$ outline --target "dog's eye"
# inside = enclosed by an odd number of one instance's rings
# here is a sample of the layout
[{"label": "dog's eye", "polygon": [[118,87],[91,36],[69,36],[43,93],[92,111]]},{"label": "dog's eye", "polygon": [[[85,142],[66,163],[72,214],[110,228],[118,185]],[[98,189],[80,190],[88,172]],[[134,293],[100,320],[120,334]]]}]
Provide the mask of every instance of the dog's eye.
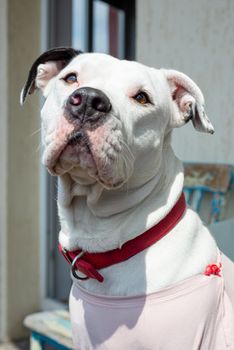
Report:
[{"label": "dog's eye", "polygon": [[68,84],[73,84],[77,82],[77,75],[75,73],[71,73],[67,75],[63,80]]},{"label": "dog's eye", "polygon": [[135,100],[139,103],[143,105],[149,103],[150,101],[148,95],[144,92],[139,92],[134,96],[133,97],[134,101]]}]

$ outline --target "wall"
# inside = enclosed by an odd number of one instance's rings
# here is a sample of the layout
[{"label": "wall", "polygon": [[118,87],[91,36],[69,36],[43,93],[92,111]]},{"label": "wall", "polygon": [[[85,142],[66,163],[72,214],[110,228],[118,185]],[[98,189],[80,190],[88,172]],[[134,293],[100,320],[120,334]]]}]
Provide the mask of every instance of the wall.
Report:
[{"label": "wall", "polygon": [[172,0],[147,0],[143,1],[137,0],[137,60],[148,65],[156,67],[173,68],[182,71],[194,79],[203,91],[206,101],[206,111],[215,127],[215,132],[213,136],[195,132],[191,124],[175,131],[173,141],[175,151],[183,160],[196,161],[234,163],[234,104],[233,91],[234,69],[234,0],[198,0],[194,1],[180,0],[176,1]]},{"label": "wall", "polygon": [[29,67],[40,51],[40,0],[9,0],[0,2],[1,23],[0,38],[1,55],[0,76],[2,85],[0,97],[1,118],[0,137],[1,146],[0,204],[1,214],[0,239],[5,245],[0,246],[0,256],[5,257],[2,272],[0,303],[4,308],[0,325],[2,339],[22,337],[25,333],[22,322],[25,315],[39,309],[39,285],[40,281],[39,268],[39,153],[38,149],[40,133],[36,132],[39,128],[38,97],[32,97],[23,108],[19,104],[19,94],[28,72]]},{"label": "wall", "polygon": [[1,53],[0,76],[0,128],[0,177],[0,340],[2,339],[6,331],[5,326],[6,310],[5,306],[6,294],[5,296],[6,291],[5,287],[6,283],[6,253],[5,255],[6,242],[5,237],[6,231],[7,211],[6,213],[7,205],[7,196],[6,192],[7,184],[7,114],[7,70],[7,20],[6,22],[7,14],[7,0],[2,0],[0,3],[0,33]]}]

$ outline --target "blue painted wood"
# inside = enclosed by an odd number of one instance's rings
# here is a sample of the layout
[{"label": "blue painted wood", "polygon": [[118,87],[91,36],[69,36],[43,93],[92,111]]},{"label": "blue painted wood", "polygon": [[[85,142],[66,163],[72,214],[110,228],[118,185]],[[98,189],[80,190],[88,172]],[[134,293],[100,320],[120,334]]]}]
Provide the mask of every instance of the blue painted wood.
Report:
[{"label": "blue painted wood", "polygon": [[[198,214],[201,208],[201,204],[205,201],[209,206],[209,213],[207,219],[209,223],[214,222],[221,220],[221,215],[225,207],[225,195],[229,192],[233,190],[234,180],[234,167],[229,165],[206,164],[196,163],[186,163],[185,166],[185,177],[187,168],[187,182],[185,179],[185,186],[184,190],[186,201]],[[207,199],[212,197],[209,203],[208,203]],[[203,205],[204,213],[207,211]],[[205,196],[206,200],[203,200]],[[209,196],[206,194],[210,194]]]},{"label": "blue painted wood", "polygon": [[33,350],[44,350],[44,342],[42,338],[41,340],[41,336],[40,338],[37,333],[33,332],[31,334],[30,349]]},{"label": "blue painted wood", "polygon": [[73,349],[72,339],[71,324],[68,312],[67,310],[56,310],[52,311],[46,311],[33,314],[27,316],[24,321],[24,325],[31,330],[34,337],[31,337],[32,343],[31,350],[42,350],[43,343],[53,345],[53,349]]},{"label": "blue painted wood", "polygon": [[192,191],[193,193],[192,189],[188,188],[185,187],[184,189],[185,199],[186,201],[190,206],[191,202]]},{"label": "blue painted wood", "polygon": [[197,212],[199,212],[201,203],[202,200],[204,195],[204,191],[200,189],[197,189],[193,191],[191,202],[191,207]]},{"label": "blue painted wood", "polygon": [[222,193],[214,193],[212,200],[211,207],[211,218],[210,222],[212,223],[214,222],[218,222],[220,218],[222,208],[224,205],[224,194]]},{"label": "blue painted wood", "polygon": [[55,349],[62,350],[72,350],[72,349],[60,344],[54,340],[46,336],[34,331],[32,331],[32,335],[31,333],[32,338],[36,340],[40,343],[41,347],[42,350],[44,350],[46,345],[48,345],[54,347]]}]

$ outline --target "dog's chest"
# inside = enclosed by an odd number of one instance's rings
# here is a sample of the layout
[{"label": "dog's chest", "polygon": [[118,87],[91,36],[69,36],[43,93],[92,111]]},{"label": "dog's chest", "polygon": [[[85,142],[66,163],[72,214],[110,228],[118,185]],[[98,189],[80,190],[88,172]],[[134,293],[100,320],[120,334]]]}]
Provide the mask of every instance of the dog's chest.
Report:
[{"label": "dog's chest", "polygon": [[234,345],[229,325],[233,324],[233,315],[230,308],[229,300],[223,292],[223,279],[216,276],[209,276],[197,275],[171,287],[147,296],[133,297],[106,297],[93,295],[82,290],[75,282],[71,291],[70,300],[70,308],[73,330],[75,349],[136,349],[163,349],[172,350],[199,349],[226,349],[227,342]]}]

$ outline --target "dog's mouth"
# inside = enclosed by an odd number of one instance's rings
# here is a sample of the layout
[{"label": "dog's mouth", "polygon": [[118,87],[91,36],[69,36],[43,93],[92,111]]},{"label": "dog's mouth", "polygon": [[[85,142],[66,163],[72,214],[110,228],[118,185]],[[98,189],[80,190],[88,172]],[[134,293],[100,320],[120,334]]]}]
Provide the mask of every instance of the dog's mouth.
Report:
[{"label": "dog's mouth", "polygon": [[50,162],[47,161],[46,165],[49,171],[53,175],[60,176],[68,172],[74,171],[76,167],[78,172],[80,168],[87,169],[90,175],[94,176],[96,172],[96,165],[93,158],[91,149],[89,145],[89,139],[87,133],[82,129],[72,131],[66,138],[66,141],[60,146],[54,154],[54,157],[50,157]]},{"label": "dog's mouth", "polygon": [[88,184],[97,182],[107,189],[112,189],[121,187],[127,180],[132,169],[132,164],[127,164],[129,157],[124,156],[122,145],[122,135],[118,123],[110,120],[110,121],[102,124],[95,128],[87,128],[81,125],[77,126],[68,132],[61,135],[61,131],[55,135],[54,142],[47,146],[44,154],[43,161],[52,175],[60,176],[66,173],[69,173],[77,182],[82,174],[82,184],[85,176]]},{"label": "dog's mouth", "polygon": [[88,143],[88,138],[84,131],[84,130],[80,129],[82,130],[77,130],[72,132],[68,137],[67,145],[74,146],[76,146],[78,143],[81,147],[85,145],[90,152],[89,148]]}]

